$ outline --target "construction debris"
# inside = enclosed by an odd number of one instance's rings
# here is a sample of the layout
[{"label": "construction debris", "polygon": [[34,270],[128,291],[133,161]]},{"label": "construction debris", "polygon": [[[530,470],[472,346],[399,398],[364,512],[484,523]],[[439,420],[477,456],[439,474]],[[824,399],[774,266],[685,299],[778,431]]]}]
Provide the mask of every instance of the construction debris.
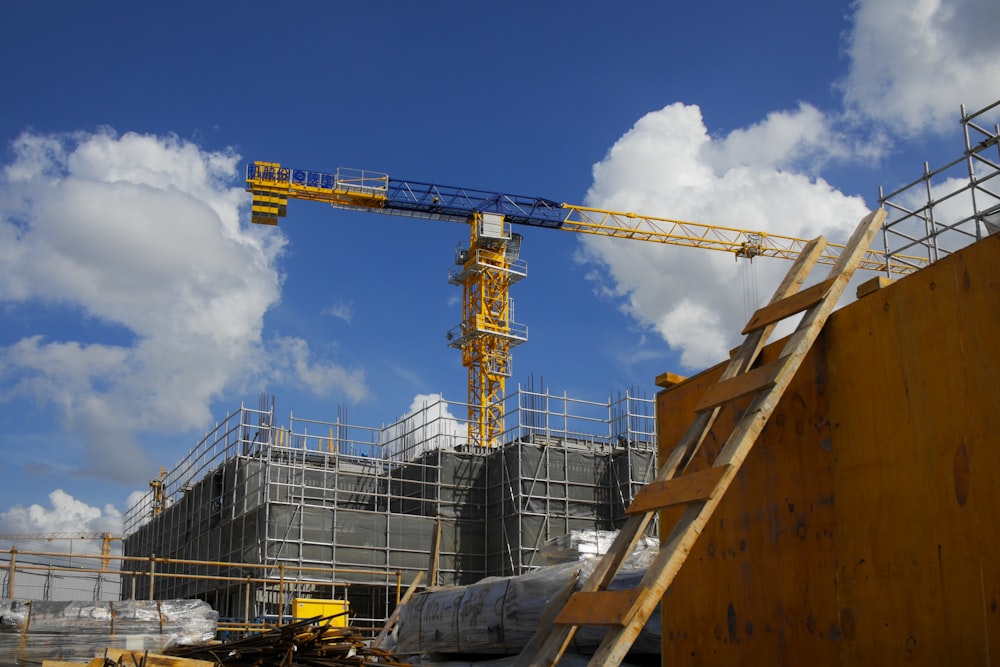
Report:
[{"label": "construction debris", "polygon": [[102,654],[87,662],[71,662],[52,660],[46,660],[42,661],[42,667],[215,667],[215,663],[211,662],[181,658],[140,651],[132,651],[110,648]]},{"label": "construction debris", "polygon": [[[168,655],[204,661],[223,667],[355,667],[382,666],[409,667],[409,663],[402,662],[388,651],[370,647],[364,637],[354,628],[334,627],[332,623],[334,616],[309,619],[281,626],[272,630],[232,641],[209,646],[172,648],[165,651]],[[129,667],[147,667],[144,665],[129,665]]]}]

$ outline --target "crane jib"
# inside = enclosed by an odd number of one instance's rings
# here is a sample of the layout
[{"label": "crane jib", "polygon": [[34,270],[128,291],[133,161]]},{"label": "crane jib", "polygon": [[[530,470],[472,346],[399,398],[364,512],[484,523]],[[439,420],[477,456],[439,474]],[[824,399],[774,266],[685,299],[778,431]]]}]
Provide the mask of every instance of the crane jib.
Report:
[{"label": "crane jib", "polygon": [[499,213],[510,223],[553,228],[561,227],[567,214],[562,204],[547,199],[396,179],[390,179],[387,174],[364,170],[340,168],[334,173],[289,168],[267,163],[249,163],[247,167],[247,184],[273,186],[306,195],[308,199],[327,200],[336,205],[351,207],[353,203],[370,210],[382,209],[386,212],[427,218],[466,222],[476,213]]}]

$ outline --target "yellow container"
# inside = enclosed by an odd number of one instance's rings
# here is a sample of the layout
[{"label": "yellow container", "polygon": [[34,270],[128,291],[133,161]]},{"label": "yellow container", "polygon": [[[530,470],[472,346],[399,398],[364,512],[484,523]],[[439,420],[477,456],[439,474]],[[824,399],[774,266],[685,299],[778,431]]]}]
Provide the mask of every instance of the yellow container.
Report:
[{"label": "yellow container", "polygon": [[348,627],[349,601],[341,599],[322,599],[294,598],[293,603],[293,614],[295,619],[302,620],[317,617],[325,617],[341,614],[332,619],[330,625],[334,627]]}]

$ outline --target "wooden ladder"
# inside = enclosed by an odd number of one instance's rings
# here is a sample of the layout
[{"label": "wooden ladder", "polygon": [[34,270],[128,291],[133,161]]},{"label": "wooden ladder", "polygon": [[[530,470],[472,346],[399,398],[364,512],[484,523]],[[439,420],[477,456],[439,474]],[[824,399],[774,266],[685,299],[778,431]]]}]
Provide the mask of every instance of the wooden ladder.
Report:
[{"label": "wooden ladder", "polygon": [[[687,430],[658,471],[656,479],[640,489],[627,511],[628,518],[608,551],[579,591],[569,597],[557,614],[547,613],[536,635],[515,662],[516,667],[547,667],[557,664],[579,626],[609,626],[609,632],[588,664],[595,667],[619,666],[686,559],[812,345],[886,216],[882,208],[863,218],[824,281],[806,289],[799,290],[827,244],[821,236],[807,244],[768,304],[756,312],[744,329],[745,338],[718,381],[706,391]],[[646,530],[655,512],[674,505],[686,507],[636,589],[611,591],[607,588]],[[710,468],[696,472],[684,473],[712,426],[723,404],[747,395],[753,398]],[[798,326],[788,338],[778,359],[754,369],[753,365],[777,322],[802,312]]]}]

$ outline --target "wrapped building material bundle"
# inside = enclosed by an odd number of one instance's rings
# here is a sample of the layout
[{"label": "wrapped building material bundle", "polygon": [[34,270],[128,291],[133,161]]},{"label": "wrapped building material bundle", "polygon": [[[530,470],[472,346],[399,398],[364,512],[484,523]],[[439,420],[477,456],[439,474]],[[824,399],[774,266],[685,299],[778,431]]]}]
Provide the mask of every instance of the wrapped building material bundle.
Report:
[{"label": "wrapped building material bundle", "polygon": [[[564,535],[552,538],[546,541],[538,551],[544,565],[552,565],[577,561],[589,557],[601,557],[608,551],[617,535],[617,531],[595,530],[574,530]],[[642,536],[630,557],[629,567],[644,567],[648,564],[649,558],[642,562],[638,560],[650,554],[655,555],[659,547],[659,541],[656,537]]]},{"label": "wrapped building material bundle", "polygon": [[[586,559],[578,562],[546,567],[520,576],[487,578],[473,585],[432,590],[416,594],[402,609],[397,627],[395,651],[399,653],[517,655],[533,636],[549,602],[579,571],[580,583],[593,571],[597,559]],[[658,654],[661,648],[660,615],[657,611],[649,620],[633,646],[633,653]],[[580,628],[569,648],[571,652],[583,654],[594,651],[607,631],[601,628]],[[645,569],[630,569],[619,572],[610,589],[634,588],[645,573]]]},{"label": "wrapped building material bundle", "polygon": [[197,600],[75,602],[54,601],[0,600],[0,665],[38,664],[44,659],[75,661],[88,661],[98,652],[110,647],[132,650],[158,652],[170,646],[206,643],[214,638],[218,615],[207,603]]}]

